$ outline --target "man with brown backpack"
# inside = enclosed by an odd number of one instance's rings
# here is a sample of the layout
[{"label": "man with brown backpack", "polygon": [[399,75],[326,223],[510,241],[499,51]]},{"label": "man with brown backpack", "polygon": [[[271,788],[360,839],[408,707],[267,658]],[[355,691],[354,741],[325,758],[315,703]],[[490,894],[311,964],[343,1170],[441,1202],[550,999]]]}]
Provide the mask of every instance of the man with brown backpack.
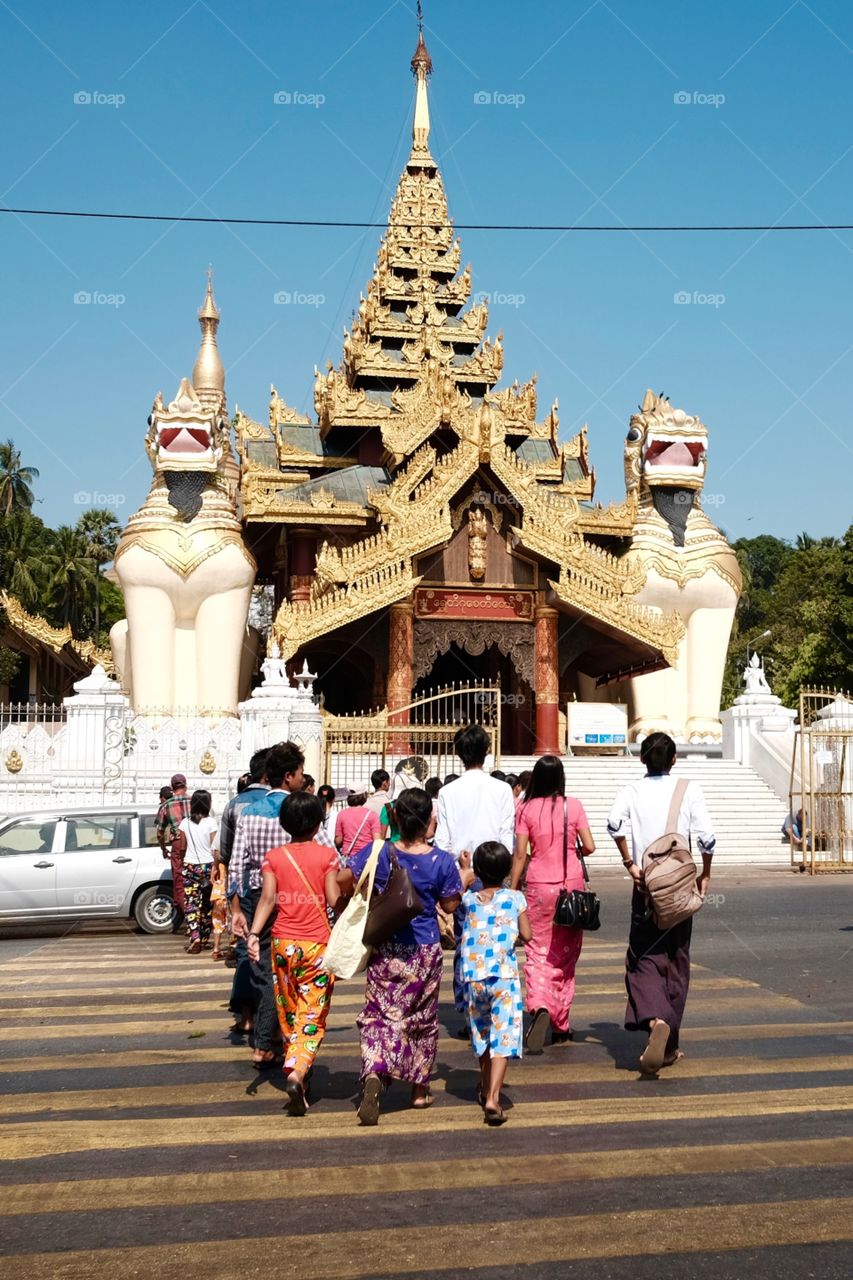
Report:
[{"label": "man with brown backpack", "polygon": [[[639,1062],[642,1073],[652,1075],[681,1058],[679,1034],[689,987],[692,916],[701,906],[708,888],[715,840],[703,793],[697,782],[678,781],[670,775],[676,760],[676,745],[670,736],[656,731],[643,741],[640,759],[647,769],[644,778],[619,790],[610,814],[607,829],[614,839],[633,884],[630,934],[626,963],[627,1004],[625,1029],[647,1031],[649,1040]],[[698,873],[690,850],[693,841],[702,857],[702,871]]]}]

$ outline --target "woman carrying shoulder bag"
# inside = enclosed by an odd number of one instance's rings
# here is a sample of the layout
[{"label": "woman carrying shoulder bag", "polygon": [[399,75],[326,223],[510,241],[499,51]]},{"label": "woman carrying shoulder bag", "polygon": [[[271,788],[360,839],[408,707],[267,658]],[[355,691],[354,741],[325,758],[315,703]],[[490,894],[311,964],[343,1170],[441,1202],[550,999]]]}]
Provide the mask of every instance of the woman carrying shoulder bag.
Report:
[{"label": "woman carrying shoulder bag", "polygon": [[[400,840],[383,845],[378,861],[375,885],[382,892],[392,872],[392,855],[407,874],[423,905],[423,910],[388,940],[374,949],[367,967],[365,1005],[357,1020],[361,1041],[363,1094],[357,1117],[362,1125],[378,1124],[381,1092],[394,1078],[411,1084],[411,1105],[420,1110],[432,1104],[429,1082],[438,1048],[438,1000],[442,969],[442,953],[435,905],[452,914],[461,900],[462,884],[454,856],[427,843],[426,836],[432,821],[432,802],[421,788],[408,788],[395,801],[395,815]],[[349,867],[337,875],[341,892],[350,896],[371,852],[370,845],[351,857]]]},{"label": "woman carrying shoulder bag", "polygon": [[570,1012],[575,990],[575,970],[583,942],[583,930],[554,925],[555,908],[562,889],[579,890],[584,888],[583,872],[576,848],[579,839],[585,856],[594,853],[595,845],[583,807],[577,799],[565,796],[565,775],[562,761],[555,755],[543,755],[536,763],[516,815],[516,846],[510,886],[517,890],[526,870],[525,893],[532,938],[526,945],[525,979],[527,1008],[533,1019],[526,1040],[526,1051],[533,1056],[542,1053],[549,1025],[552,1029],[552,1045],[571,1041]]}]

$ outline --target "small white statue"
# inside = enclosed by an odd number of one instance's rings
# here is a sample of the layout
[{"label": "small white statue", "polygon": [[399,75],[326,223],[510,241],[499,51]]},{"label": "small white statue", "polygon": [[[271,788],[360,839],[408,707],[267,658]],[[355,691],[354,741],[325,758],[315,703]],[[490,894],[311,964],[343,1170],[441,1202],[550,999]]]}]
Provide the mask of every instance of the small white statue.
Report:
[{"label": "small white statue", "polygon": [[261,665],[264,685],[289,685],[285,662],[281,656],[281,649],[273,636],[269,642],[267,655]]},{"label": "small white statue", "polygon": [[771,689],[766,678],[763,663],[757,652],[754,652],[748,662],[743,675],[746,693],[770,693]]}]

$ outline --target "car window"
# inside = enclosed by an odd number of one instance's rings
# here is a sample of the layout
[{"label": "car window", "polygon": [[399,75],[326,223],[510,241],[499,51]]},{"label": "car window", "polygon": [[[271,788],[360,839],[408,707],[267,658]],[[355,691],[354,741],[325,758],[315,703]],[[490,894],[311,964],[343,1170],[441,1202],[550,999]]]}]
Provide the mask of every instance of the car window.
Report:
[{"label": "car window", "polygon": [[143,847],[159,847],[157,832],[158,819],[156,814],[145,814],[140,817],[140,821],[142,828],[142,843]]},{"label": "car window", "polygon": [[52,850],[56,821],[24,820],[10,827],[0,835],[0,856],[24,853],[46,853]]},{"label": "car window", "polygon": [[84,851],[88,852],[113,849],[126,849],[132,847],[131,832],[131,816],[124,814],[97,813],[89,815],[74,815],[66,818],[65,852]]}]

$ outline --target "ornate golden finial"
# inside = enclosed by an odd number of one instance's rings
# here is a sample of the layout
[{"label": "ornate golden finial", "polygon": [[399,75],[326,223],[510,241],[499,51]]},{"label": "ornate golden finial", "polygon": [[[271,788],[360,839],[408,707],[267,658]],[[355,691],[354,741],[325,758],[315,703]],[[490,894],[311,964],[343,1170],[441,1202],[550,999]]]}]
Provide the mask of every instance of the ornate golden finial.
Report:
[{"label": "ornate golden finial", "polygon": [[224,409],[225,372],[218,349],[216,333],[220,322],[220,314],[213,295],[212,274],[212,267],[208,267],[208,280],[206,294],[198,314],[202,337],[198,356],[193,369],[192,384],[199,396],[201,403]]},{"label": "ornate golden finial", "polygon": [[433,71],[432,61],[424,41],[423,32],[423,17],[420,1],[417,7],[418,29],[418,43],[411,61],[412,70],[417,80],[416,99],[413,127],[413,155],[429,157],[428,139],[430,127],[427,87],[427,78]]}]

